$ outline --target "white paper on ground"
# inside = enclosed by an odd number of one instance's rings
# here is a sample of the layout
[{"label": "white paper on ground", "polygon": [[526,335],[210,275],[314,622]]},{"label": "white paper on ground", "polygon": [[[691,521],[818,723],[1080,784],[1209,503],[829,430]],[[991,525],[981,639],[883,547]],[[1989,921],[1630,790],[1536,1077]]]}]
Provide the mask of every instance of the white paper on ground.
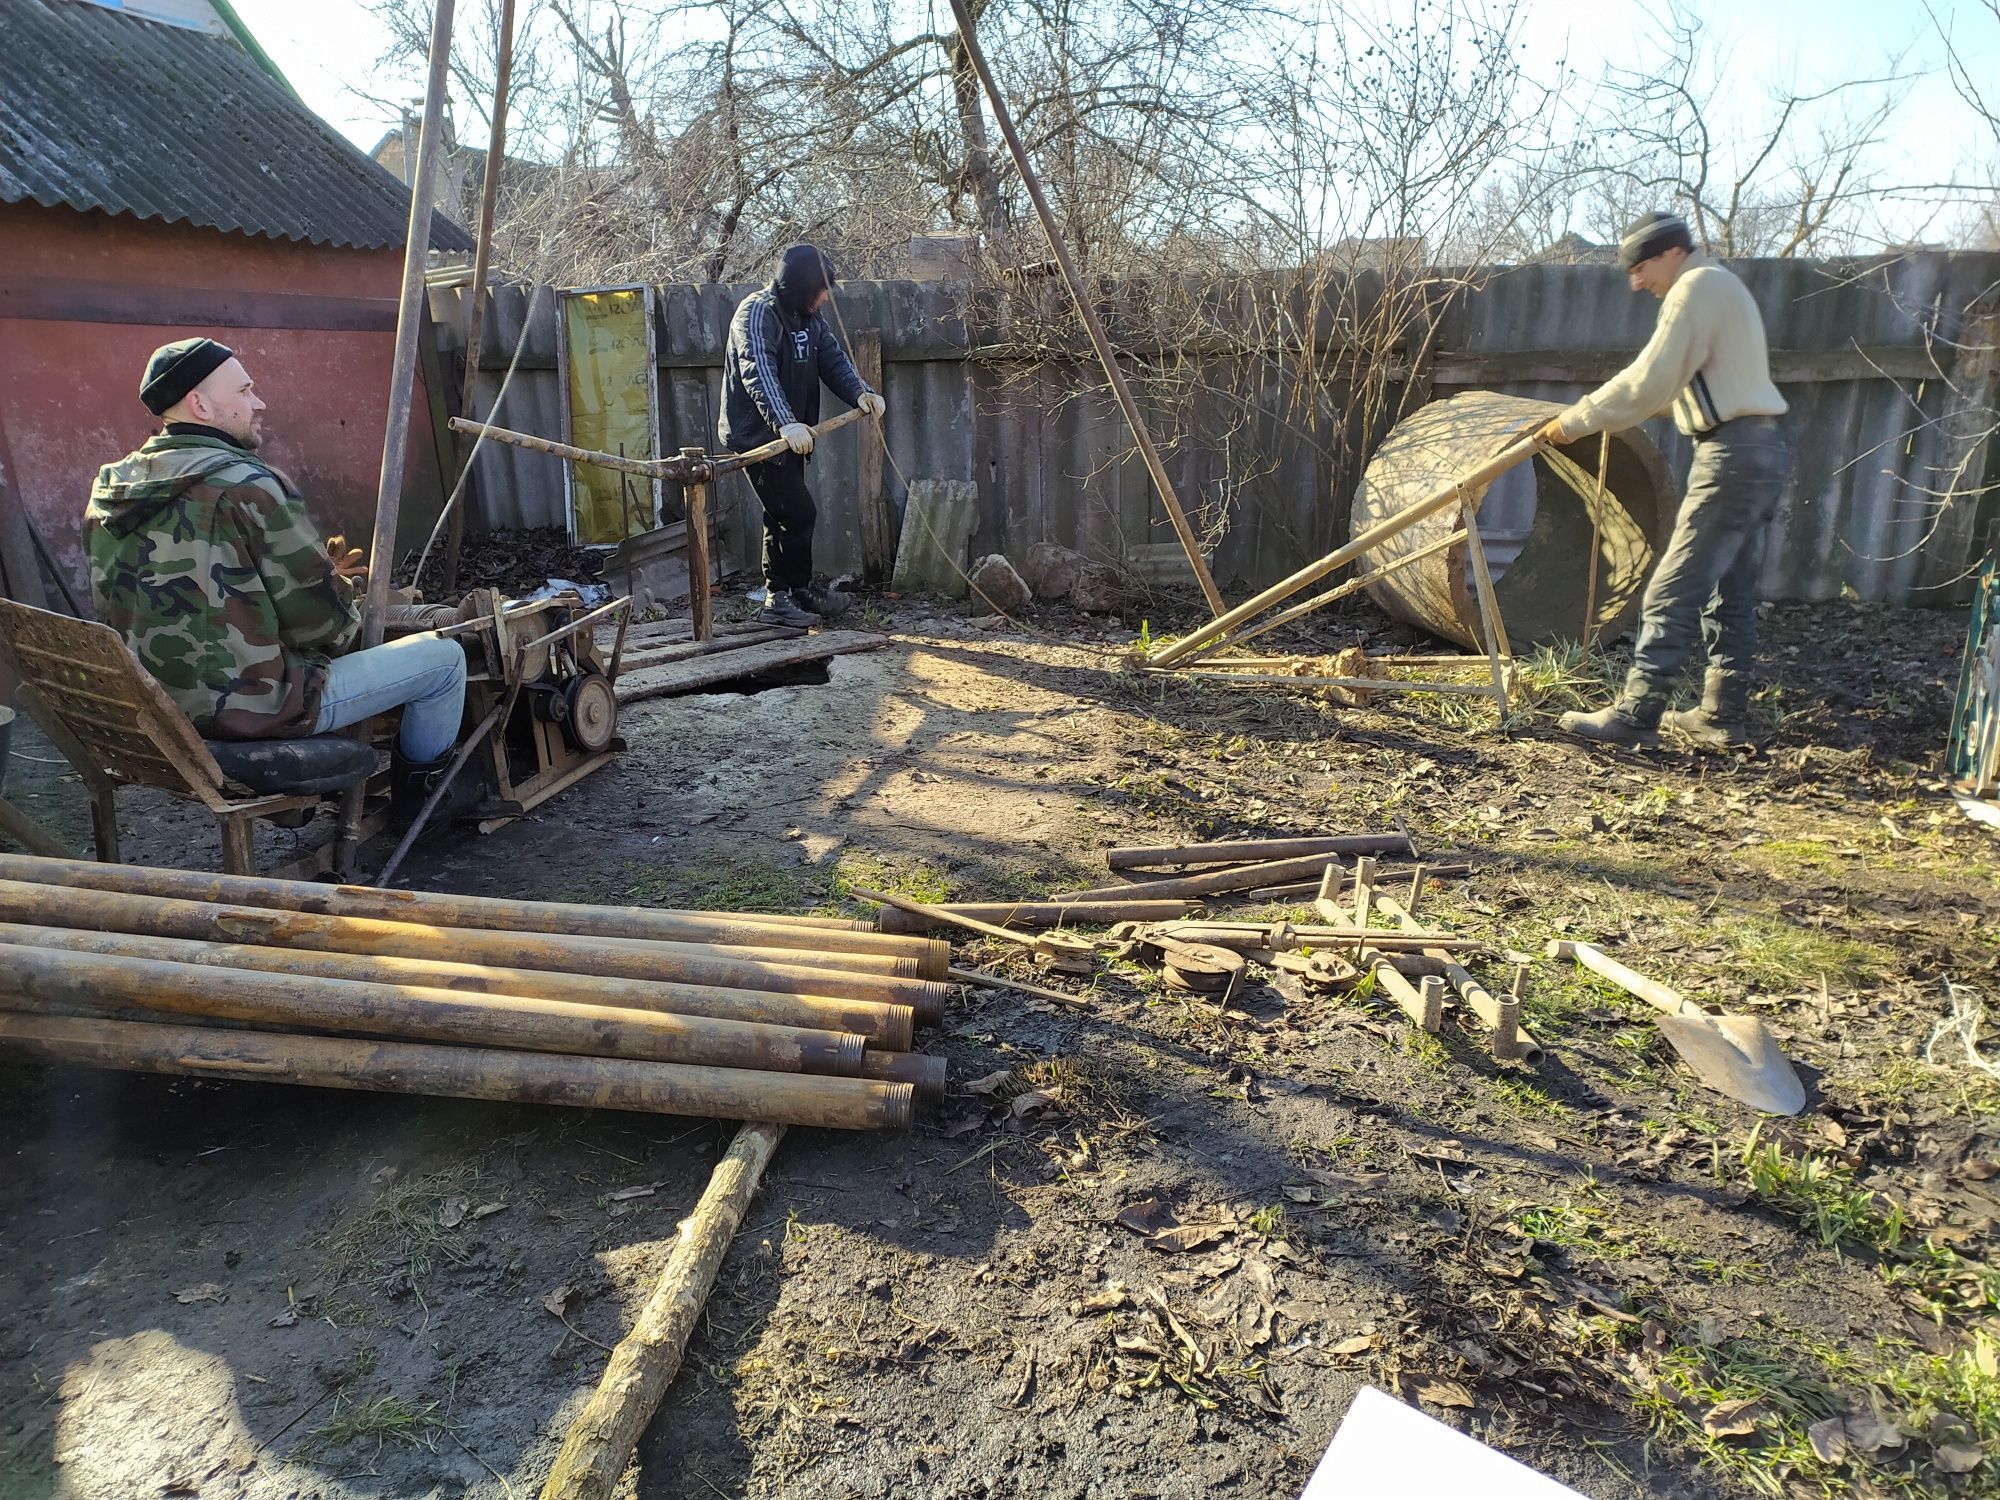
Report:
[{"label": "white paper on ground", "polygon": [[1549,1479],[1373,1387],[1364,1387],[1355,1399],[1301,1496],[1301,1500],[1478,1500],[1585,1500],[1578,1492]]}]

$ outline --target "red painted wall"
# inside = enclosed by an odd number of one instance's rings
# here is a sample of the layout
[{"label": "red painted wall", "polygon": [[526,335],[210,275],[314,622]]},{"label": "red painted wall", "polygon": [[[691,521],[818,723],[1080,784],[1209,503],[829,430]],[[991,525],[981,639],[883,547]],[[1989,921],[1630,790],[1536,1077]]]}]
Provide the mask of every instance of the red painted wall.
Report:
[{"label": "red painted wall", "polygon": [[[8,460],[6,477],[83,602],[89,597],[78,526],[96,468],[133,450],[159,425],[136,397],[144,362],[157,345],[192,335],[211,335],[238,351],[267,405],[263,454],[297,481],[321,529],[364,546],[372,528],[387,410],[403,252],[308,245],[148,220],[24,204],[0,204],[0,451]],[[400,537],[403,548],[420,544],[439,508],[438,465],[420,369],[410,431]]]}]

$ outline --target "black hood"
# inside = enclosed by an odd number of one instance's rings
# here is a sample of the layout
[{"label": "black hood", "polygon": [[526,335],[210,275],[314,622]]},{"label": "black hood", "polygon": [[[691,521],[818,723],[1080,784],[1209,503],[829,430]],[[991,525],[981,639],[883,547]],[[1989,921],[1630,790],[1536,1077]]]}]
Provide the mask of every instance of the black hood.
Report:
[{"label": "black hood", "polygon": [[783,252],[771,284],[774,293],[781,304],[796,316],[809,313],[820,292],[838,284],[831,260],[817,247],[808,242],[791,245]]}]

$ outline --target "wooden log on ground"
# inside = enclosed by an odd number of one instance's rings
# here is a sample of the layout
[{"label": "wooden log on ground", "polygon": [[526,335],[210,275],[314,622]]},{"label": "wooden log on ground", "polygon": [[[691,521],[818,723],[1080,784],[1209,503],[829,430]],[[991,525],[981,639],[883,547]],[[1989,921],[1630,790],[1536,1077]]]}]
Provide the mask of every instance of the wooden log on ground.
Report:
[{"label": "wooden log on ground", "polygon": [[903,956],[916,960],[921,978],[941,979],[949,962],[949,946],[878,933],[866,921],[756,913],[723,913],[538,901],[339,885],[77,860],[0,855],[0,879],[340,916],[503,931],[551,932],[593,936]]},{"label": "wooden log on ground", "polygon": [[750,958],[745,950],[542,933],[494,932],[312,914],[0,881],[0,920],[213,941],[454,961],[825,996],[910,1005],[921,1019],[941,1019],[949,991],[939,982]]},{"label": "wooden log on ground", "polygon": [[663,1273],[634,1326],[613,1351],[597,1387],[568,1432],[541,1492],[542,1500],[611,1500],[642,1435],[677,1371],[728,1248],[753,1197],[762,1174],[784,1133],[781,1126],[749,1123],[740,1129],[675,1242]]},{"label": "wooden log on ground", "polygon": [[211,967],[434,988],[461,994],[514,995],[609,1007],[858,1034],[877,1047],[906,1051],[913,1043],[915,1016],[910,1006],[833,997],[495,966],[369,953],[323,952],[283,947],[0,923],[0,942]]},{"label": "wooden log on ground", "polygon": [[[1109,924],[1127,920],[1158,921],[1185,916],[1200,904],[1190,899],[1114,901],[1044,901],[956,903],[937,906],[934,910],[1002,926],[1047,927],[1075,924]],[[950,925],[892,907],[883,907],[876,920],[880,931],[899,933],[927,933]]]},{"label": "wooden log on ground", "polygon": [[1252,864],[1316,855],[1363,855],[1384,854],[1408,857],[1416,852],[1407,836],[1399,833],[1388,834],[1306,837],[1229,841],[1192,845],[1112,848],[1106,852],[1107,867],[1114,871],[1214,864]]},{"label": "wooden log on ground", "polygon": [[52,1004],[167,1014],[220,1021],[447,1043],[781,1072],[860,1076],[865,1039],[859,1035],[517,996],[468,994],[433,988],[238,970],[9,944],[0,955],[0,1009],[31,1009]]},{"label": "wooden log on ground", "polygon": [[907,1129],[915,1111],[910,1084],[433,1044],[319,1037],[187,1025],[0,1012],[0,1048],[43,1061],[163,1074],[584,1108],[618,1109],[722,1119],[762,1118],[789,1124],[845,1129]]}]

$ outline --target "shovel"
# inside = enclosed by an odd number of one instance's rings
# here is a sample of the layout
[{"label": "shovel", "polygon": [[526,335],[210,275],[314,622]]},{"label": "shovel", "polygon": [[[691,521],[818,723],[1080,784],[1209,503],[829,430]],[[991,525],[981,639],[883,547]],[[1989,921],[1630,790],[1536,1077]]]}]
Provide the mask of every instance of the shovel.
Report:
[{"label": "shovel", "polygon": [[1806,1098],[1805,1088],[1766,1024],[1754,1017],[1707,1013],[1666,985],[1631,970],[1590,944],[1554,941],[1546,949],[1549,958],[1570,958],[1662,1011],[1660,1030],[1703,1084],[1766,1114],[1793,1115],[1804,1109]]}]

